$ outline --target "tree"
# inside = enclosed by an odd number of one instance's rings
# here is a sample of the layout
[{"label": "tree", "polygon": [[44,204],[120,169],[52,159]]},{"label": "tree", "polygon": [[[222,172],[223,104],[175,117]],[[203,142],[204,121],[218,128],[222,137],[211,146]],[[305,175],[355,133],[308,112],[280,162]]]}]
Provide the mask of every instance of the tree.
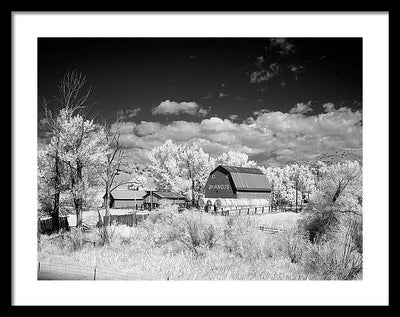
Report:
[{"label": "tree", "polygon": [[159,190],[166,191],[171,191],[182,192],[185,186],[184,181],[181,176],[181,163],[180,156],[182,151],[181,146],[177,145],[170,140],[167,140],[163,145],[157,146],[153,148],[150,156],[151,164],[150,166],[152,173],[155,178],[156,185]]},{"label": "tree", "polygon": [[317,185],[317,192],[327,204],[335,207],[335,210],[342,212],[351,212],[357,214],[361,214],[362,208],[362,168],[358,161],[346,161],[331,165],[323,165],[320,170],[321,178]]},{"label": "tree", "polygon": [[[46,147],[45,151],[39,152],[38,163],[39,190],[38,194],[43,204],[44,200],[43,192],[52,197],[52,208],[51,208],[47,197],[47,208],[51,215],[53,220],[53,228],[57,233],[59,229],[60,199],[60,195],[62,186],[62,174],[64,167],[64,163],[60,158],[61,145],[60,136],[60,125],[59,117],[53,114],[46,99],[43,99],[42,104],[44,115],[40,121],[51,137],[50,144]],[[81,88],[86,84],[86,78],[74,71],[65,75],[59,86],[59,95],[56,99],[64,110],[71,115],[85,108],[85,104],[89,95],[90,89],[85,94],[81,94]],[[48,187],[52,187],[52,190]]]},{"label": "tree", "polygon": [[318,243],[324,237],[329,239],[341,225],[359,227],[362,221],[362,169],[360,164],[356,161],[347,161],[329,165],[323,164],[319,164],[318,176],[315,190],[311,199],[312,202],[306,210],[306,216],[302,221],[303,226],[309,234],[310,241]]},{"label": "tree", "polygon": [[191,198],[193,205],[198,196],[203,190],[209,174],[214,166],[214,162],[211,157],[195,144],[187,146],[178,145],[169,140],[161,145],[153,148],[151,156],[151,170],[156,179],[157,187],[161,190],[177,192],[185,195]]},{"label": "tree", "polygon": [[[58,138],[57,133],[51,140],[50,144],[43,150],[38,151],[38,199],[40,211],[49,214],[52,218],[52,227],[55,232],[59,231],[60,200],[62,175],[61,175],[63,168],[60,158],[59,138]],[[50,121],[47,121],[49,127],[57,131],[57,126],[51,126],[50,118],[46,118]]]},{"label": "tree", "polygon": [[62,108],[59,115],[60,129],[60,141],[62,150],[60,156],[63,161],[68,166],[69,182],[69,188],[72,196],[77,218],[77,227],[82,227],[82,209],[87,198],[88,190],[90,183],[98,183],[101,171],[104,165],[105,153],[107,150],[107,145],[104,141],[105,139],[103,130],[91,120],[86,120],[80,115],[71,116],[69,112]]},{"label": "tree", "polygon": [[112,125],[111,125],[106,122],[103,125],[104,135],[106,147],[104,165],[102,176],[103,181],[105,186],[105,197],[104,201],[105,209],[105,215],[109,220],[109,224],[111,220],[110,213],[110,205],[109,207],[111,191],[122,184],[121,182],[115,183],[114,181],[116,176],[120,170],[123,158],[124,158],[124,152],[122,146],[120,142],[119,121],[118,121]]},{"label": "tree", "polygon": [[87,120],[89,106],[87,102],[90,92],[90,88],[84,92],[83,89],[87,82],[86,77],[76,71],[66,73],[59,86],[59,96],[56,98],[62,107],[54,121],[57,128],[52,130],[52,139],[51,144],[57,144],[57,156],[65,168],[68,188],[71,194],[77,218],[77,227],[82,227],[82,208],[89,200],[90,193],[89,186],[98,182],[98,178],[102,164],[103,154],[106,150],[106,145],[104,141],[104,132],[102,128],[94,123],[93,119]]},{"label": "tree", "polygon": [[183,165],[182,170],[185,178],[191,182],[191,189],[190,187],[192,205],[194,206],[198,198],[199,194],[203,191],[209,175],[214,166],[214,162],[211,157],[195,144],[181,148],[181,158]]},{"label": "tree", "polygon": [[244,167],[256,167],[256,162],[249,159],[248,155],[245,153],[238,152],[231,150],[232,151],[222,153],[221,155],[216,158],[215,162],[216,166],[221,165],[233,166]]},{"label": "tree", "polygon": [[145,176],[135,173],[135,175],[134,173],[129,181],[129,186],[128,184],[129,189],[134,190],[142,190],[146,188],[147,186],[147,179]]},{"label": "tree", "polygon": [[300,203],[302,205],[304,195],[309,196],[315,186],[315,177],[310,168],[305,165],[292,164],[281,167],[268,167],[266,170],[266,175],[271,182],[273,187],[273,200],[276,205],[295,205],[296,211],[297,211]]},{"label": "tree", "polygon": [[52,226],[54,233],[59,231],[60,201],[61,185],[61,175],[62,169],[57,151],[54,151],[51,143],[44,149],[38,151],[38,207],[41,214],[50,215],[52,218]]}]

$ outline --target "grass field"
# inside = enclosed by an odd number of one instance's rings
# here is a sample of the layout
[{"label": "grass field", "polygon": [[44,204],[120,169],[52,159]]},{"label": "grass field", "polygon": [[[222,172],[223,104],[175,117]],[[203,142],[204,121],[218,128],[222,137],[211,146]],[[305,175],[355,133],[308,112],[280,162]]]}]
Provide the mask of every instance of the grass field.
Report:
[{"label": "grass field", "polygon": [[[178,213],[167,210],[155,211],[143,222],[136,227],[129,227],[121,225],[112,225],[107,232],[107,238],[97,229],[87,233],[81,233],[77,231],[58,235],[42,236],[38,244],[38,261],[51,264],[94,266],[101,268],[116,270],[151,280],[295,280],[322,279],[321,275],[309,270],[300,260],[304,247],[303,241],[292,232],[301,214],[287,213],[235,216],[219,216],[191,211]],[[258,229],[259,225],[287,230],[282,234],[269,234]]]}]

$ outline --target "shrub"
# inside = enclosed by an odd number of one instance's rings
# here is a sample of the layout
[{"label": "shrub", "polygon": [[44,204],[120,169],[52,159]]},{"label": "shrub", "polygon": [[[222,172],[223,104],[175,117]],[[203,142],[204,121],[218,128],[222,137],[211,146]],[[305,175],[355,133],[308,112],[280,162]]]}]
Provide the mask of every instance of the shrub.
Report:
[{"label": "shrub", "polygon": [[154,223],[152,224],[159,223],[170,223],[173,219],[173,218],[178,212],[178,206],[174,205],[167,201],[162,202],[162,203],[159,208],[155,209],[150,212],[148,217],[146,218],[147,222]]},{"label": "shrub", "polygon": [[346,280],[358,278],[361,275],[363,266],[362,255],[359,244],[358,235],[359,235],[358,228],[359,224],[357,220],[348,216],[344,216],[340,221],[338,227],[335,231],[331,240],[318,244],[310,245],[304,263],[307,270],[319,275],[321,279],[329,279]]},{"label": "shrub", "polygon": [[92,245],[93,241],[92,240],[88,238],[87,234],[83,232],[79,229],[74,229],[64,235],[64,239],[68,241],[68,246],[71,252],[72,251],[77,251],[82,249],[87,245]]},{"label": "shrub", "polygon": [[311,246],[305,257],[305,267],[308,272],[318,275],[322,279],[348,280],[357,278],[362,271],[362,255],[357,252],[350,251],[344,246],[339,243],[328,241],[321,245],[315,245]]},{"label": "shrub", "polygon": [[301,219],[299,221],[298,225],[300,230],[306,233],[310,242],[315,243],[319,243],[325,240],[329,240],[337,226],[339,221],[338,216],[331,207],[322,205],[318,206],[312,206],[308,208],[305,212],[305,216]]},{"label": "shrub", "polygon": [[258,223],[253,217],[233,216],[227,218],[226,226],[224,232],[224,237],[223,241],[224,249],[231,254],[242,259],[256,259],[271,258],[274,253],[275,244],[274,237],[259,230],[258,229]]},{"label": "shrub", "polygon": [[204,250],[213,248],[221,237],[223,233],[223,229],[218,224],[214,224],[209,220],[211,216],[203,217],[201,213],[195,213],[188,211],[184,211],[180,215],[175,217],[174,228],[175,226],[175,239],[184,245],[185,247],[196,255],[204,254]]},{"label": "shrub", "polygon": [[98,227],[97,232],[97,239],[98,237],[97,243],[103,246],[106,245],[110,244],[114,241],[115,235],[115,231],[117,226],[116,224],[112,224],[108,226],[102,226]]},{"label": "shrub", "polygon": [[305,252],[307,244],[306,238],[304,236],[304,232],[296,228],[292,228],[280,234],[277,238],[277,249],[279,253],[290,259],[291,263],[298,263],[302,258],[304,252]]},{"label": "shrub", "polygon": [[[196,212],[186,210],[179,212],[174,208],[166,204],[149,215],[149,217],[143,222],[142,227],[146,229],[152,236],[153,242],[156,246],[161,246],[170,243],[179,243],[182,247],[197,256],[203,254],[206,250],[214,247],[217,243],[223,234],[223,230],[222,226],[215,222],[215,217]],[[175,251],[178,248],[174,247]]]}]

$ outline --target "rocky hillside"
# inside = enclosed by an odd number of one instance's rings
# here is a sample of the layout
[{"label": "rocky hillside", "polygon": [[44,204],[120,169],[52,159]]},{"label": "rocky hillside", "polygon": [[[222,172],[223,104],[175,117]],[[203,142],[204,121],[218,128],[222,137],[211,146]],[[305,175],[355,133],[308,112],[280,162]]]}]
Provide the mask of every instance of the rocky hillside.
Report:
[{"label": "rocky hillside", "polygon": [[299,161],[296,163],[301,164],[308,164],[306,165],[312,164],[318,161],[321,161],[327,164],[331,164],[343,161],[350,160],[356,160],[362,163],[362,149],[341,149],[343,150],[331,151],[327,152],[316,156],[315,158],[310,160]]}]

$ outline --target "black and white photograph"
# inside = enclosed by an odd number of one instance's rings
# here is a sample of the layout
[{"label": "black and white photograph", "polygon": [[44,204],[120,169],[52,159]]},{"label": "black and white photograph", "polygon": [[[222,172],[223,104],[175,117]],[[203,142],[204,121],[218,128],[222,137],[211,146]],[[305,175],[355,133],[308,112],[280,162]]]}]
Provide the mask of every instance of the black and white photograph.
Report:
[{"label": "black and white photograph", "polygon": [[[98,36],[66,34],[36,37],[36,91],[34,125],[36,129],[34,163],[36,201],[29,211],[35,236],[25,238],[35,241],[37,247],[28,251],[37,258],[30,266],[38,284],[75,282],[94,287],[103,281],[157,282],[168,283],[196,281],[221,282],[264,282],[266,287],[280,281],[335,282],[363,283],[368,280],[368,267],[365,262],[368,239],[365,232],[366,213],[379,213],[364,206],[379,195],[365,195],[365,186],[381,186],[368,180],[364,168],[368,153],[364,149],[371,119],[365,118],[366,90],[371,84],[364,83],[367,39],[355,32],[349,35],[325,36],[285,36],[269,31],[266,36],[221,35],[167,36]],[[378,111],[387,105],[374,105]]]}]

